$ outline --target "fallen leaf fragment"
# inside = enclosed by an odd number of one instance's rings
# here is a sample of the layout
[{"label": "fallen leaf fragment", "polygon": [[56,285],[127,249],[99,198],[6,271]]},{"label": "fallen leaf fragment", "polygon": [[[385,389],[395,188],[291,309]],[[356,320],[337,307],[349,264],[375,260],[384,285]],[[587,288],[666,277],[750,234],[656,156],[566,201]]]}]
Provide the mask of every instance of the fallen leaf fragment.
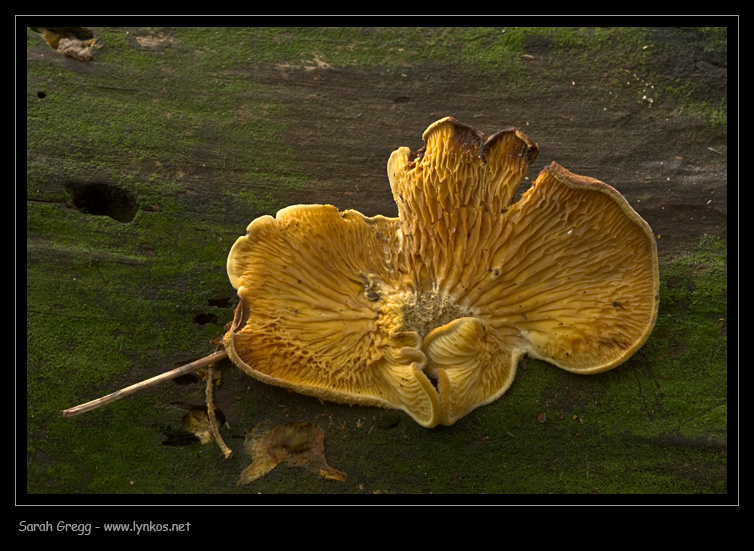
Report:
[{"label": "fallen leaf fragment", "polygon": [[259,425],[246,435],[244,446],[246,450],[252,457],[253,461],[241,474],[238,484],[247,484],[256,480],[269,472],[281,463],[286,462],[292,465],[306,467],[311,471],[327,479],[345,482],[347,478],[346,474],[331,467],[327,464],[324,454],[324,432],[321,427],[305,422],[298,423],[284,423],[277,425],[265,432],[261,432],[263,423]]},{"label": "fallen leaf fragment", "polygon": [[[181,427],[186,431],[196,436],[202,444],[206,444],[215,441],[215,439],[206,407],[193,406],[189,404],[175,403],[179,406],[188,410],[181,420]],[[214,412],[220,426],[225,423],[225,417],[221,410],[215,408]]]},{"label": "fallen leaf fragment", "polygon": [[208,416],[206,410],[198,409],[192,409],[183,416],[181,423],[183,429],[195,435],[200,440],[201,444],[206,444],[215,440],[210,429]]},{"label": "fallen leaf fragment", "polygon": [[89,29],[81,27],[29,27],[32,31],[40,33],[46,42],[55,50],[67,56],[80,61],[90,61],[93,59],[92,50],[102,46],[96,45],[97,39],[93,37],[93,32]]}]

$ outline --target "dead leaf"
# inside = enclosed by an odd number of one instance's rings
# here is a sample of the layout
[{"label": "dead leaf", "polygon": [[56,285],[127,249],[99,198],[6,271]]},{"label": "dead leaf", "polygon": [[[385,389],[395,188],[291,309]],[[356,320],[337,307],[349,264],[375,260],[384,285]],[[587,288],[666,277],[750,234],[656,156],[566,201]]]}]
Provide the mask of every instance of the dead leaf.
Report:
[{"label": "dead leaf", "polygon": [[[181,421],[181,425],[184,430],[194,435],[200,440],[201,444],[206,444],[215,440],[211,428],[206,406],[193,406],[189,404],[177,403],[173,404],[189,410],[183,417]],[[215,414],[220,424],[225,424],[225,417],[221,411],[215,408]]]},{"label": "dead leaf", "polygon": [[282,462],[286,462],[292,465],[304,467],[327,479],[345,482],[347,478],[346,474],[331,467],[327,464],[324,454],[324,443],[325,433],[321,427],[308,423],[307,422],[278,424],[266,432],[262,432],[262,423],[247,434],[244,444],[245,449],[252,457],[253,461],[241,474],[238,484],[247,484],[256,480],[269,472]]},{"label": "dead leaf", "polygon": [[80,61],[89,61],[93,60],[92,49],[102,47],[96,44],[98,40],[93,37],[93,32],[89,29],[81,27],[51,27],[47,28],[39,27],[30,27],[31,30],[40,33],[46,42],[55,50],[67,56]]}]

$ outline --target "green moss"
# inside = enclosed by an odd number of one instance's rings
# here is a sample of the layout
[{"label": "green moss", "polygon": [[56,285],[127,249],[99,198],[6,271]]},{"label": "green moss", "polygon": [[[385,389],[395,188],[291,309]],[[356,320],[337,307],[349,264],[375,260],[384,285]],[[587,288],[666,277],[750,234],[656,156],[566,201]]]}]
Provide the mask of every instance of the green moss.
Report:
[{"label": "green moss", "polygon": [[706,121],[711,127],[718,128],[723,128],[727,126],[727,98],[713,102],[705,99],[693,99],[698,89],[694,84],[688,83],[676,83],[663,88],[667,98],[678,104],[678,113],[693,116]]},{"label": "green moss", "polygon": [[[131,119],[147,118],[164,124],[166,133],[182,118],[190,124],[192,115],[186,105],[215,112],[224,139],[232,143],[234,134],[243,133],[244,119],[259,117],[259,97],[265,97],[265,90],[252,82],[255,64],[277,64],[280,68],[349,67],[400,69],[405,66],[454,64],[493,75],[491,86],[500,86],[500,76],[509,90],[532,93],[531,73],[526,56],[534,59],[547,78],[538,75],[536,88],[546,93],[549,79],[563,80],[566,65],[570,73],[589,74],[588,68],[600,67],[601,74],[588,84],[603,88],[615,79],[625,84],[625,78],[638,77],[647,87],[657,106],[661,100],[683,108],[684,112],[724,125],[727,107],[710,100],[701,81],[678,83],[663,82],[664,58],[688,55],[683,49],[695,49],[725,57],[728,31],[723,27],[652,29],[640,27],[589,28],[575,27],[393,27],[379,28],[337,27],[249,28],[182,27],[141,29],[125,32],[119,29],[101,29],[99,58],[130,74],[133,80],[153,82],[152,90],[134,90],[127,82],[103,84],[102,91],[117,101],[135,95],[143,110],[127,112]],[[674,32],[673,51],[659,51],[655,46],[658,34]],[[258,125],[240,141],[274,139],[275,132],[260,134]],[[280,109],[268,96],[262,111],[268,121],[275,118],[269,109]],[[92,112],[92,122],[81,121],[81,128],[96,126],[96,111]],[[227,105],[222,100],[240,97],[249,101]],[[181,95],[186,89],[193,92],[188,104]],[[642,101],[645,90],[637,90],[636,101]],[[178,133],[172,139],[192,139]],[[186,59],[191,59],[191,69],[186,71]],[[29,37],[28,48],[35,44],[34,37]],[[78,101],[74,93],[67,101]],[[32,113],[30,121],[39,120]],[[51,74],[48,83],[56,80]]]},{"label": "green moss", "polygon": [[[286,126],[280,121],[281,105],[268,91],[237,70],[246,58],[228,46],[235,44],[231,38],[223,49],[237,62],[233,68],[217,62],[217,51],[210,52],[207,57],[185,55],[191,45],[182,43],[180,31],[146,30],[139,35],[112,29],[103,29],[98,39],[103,46],[97,53],[101,69],[93,73],[78,73],[63,67],[31,60],[27,100],[27,122],[29,129],[30,172],[38,183],[47,180],[54,174],[55,179],[87,179],[127,160],[146,173],[175,174],[178,165],[200,168],[206,164],[249,173],[288,173],[290,150],[281,140]],[[39,186],[39,199],[48,199],[49,187]],[[82,89],[97,90],[97,94],[81,93]],[[38,48],[50,48],[40,40]],[[44,98],[38,98],[38,91],[44,91]]]},{"label": "green moss", "polygon": [[[684,63],[695,63],[695,78],[670,79],[662,75],[654,75],[658,97],[667,102],[681,114],[693,116],[703,120],[713,128],[724,128],[727,124],[727,27],[695,27],[691,28],[674,28],[676,51],[665,53],[664,57],[657,54],[664,62],[676,62],[672,56],[682,58]],[[665,68],[660,64],[660,69]]]}]

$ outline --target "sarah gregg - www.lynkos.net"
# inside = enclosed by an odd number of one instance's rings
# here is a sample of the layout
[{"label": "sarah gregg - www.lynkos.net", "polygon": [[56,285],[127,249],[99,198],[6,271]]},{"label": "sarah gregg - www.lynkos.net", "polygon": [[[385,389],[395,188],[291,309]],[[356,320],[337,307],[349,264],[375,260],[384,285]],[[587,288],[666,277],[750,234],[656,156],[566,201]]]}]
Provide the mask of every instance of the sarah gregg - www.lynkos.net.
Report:
[{"label": "sarah gregg - www.lynkos.net", "polygon": [[129,523],[77,523],[62,521],[55,523],[49,521],[39,522],[30,522],[23,520],[19,522],[18,532],[63,533],[79,535],[90,535],[93,531],[102,532],[125,532],[138,534],[147,533],[188,532],[190,528],[191,522],[177,523],[160,523],[150,522],[142,523],[134,521]]}]

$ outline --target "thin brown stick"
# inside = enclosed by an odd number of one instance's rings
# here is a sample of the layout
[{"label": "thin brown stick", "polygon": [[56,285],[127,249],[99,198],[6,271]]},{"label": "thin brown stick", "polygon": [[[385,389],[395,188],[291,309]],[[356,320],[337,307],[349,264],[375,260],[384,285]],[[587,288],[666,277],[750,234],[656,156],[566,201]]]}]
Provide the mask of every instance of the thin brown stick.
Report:
[{"label": "thin brown stick", "polygon": [[215,408],[213,395],[214,383],[215,363],[208,365],[206,387],[205,393],[206,395],[206,402],[209,421],[211,433],[226,459],[230,458],[232,455],[232,450],[230,450],[224,441],[220,433],[215,413]]},{"label": "thin brown stick", "polygon": [[227,356],[227,352],[223,349],[193,362],[124,388],[102,397],[80,405],[61,411],[63,417],[71,417],[100,407],[111,403],[138,391],[191,372],[203,367],[221,360]]}]

